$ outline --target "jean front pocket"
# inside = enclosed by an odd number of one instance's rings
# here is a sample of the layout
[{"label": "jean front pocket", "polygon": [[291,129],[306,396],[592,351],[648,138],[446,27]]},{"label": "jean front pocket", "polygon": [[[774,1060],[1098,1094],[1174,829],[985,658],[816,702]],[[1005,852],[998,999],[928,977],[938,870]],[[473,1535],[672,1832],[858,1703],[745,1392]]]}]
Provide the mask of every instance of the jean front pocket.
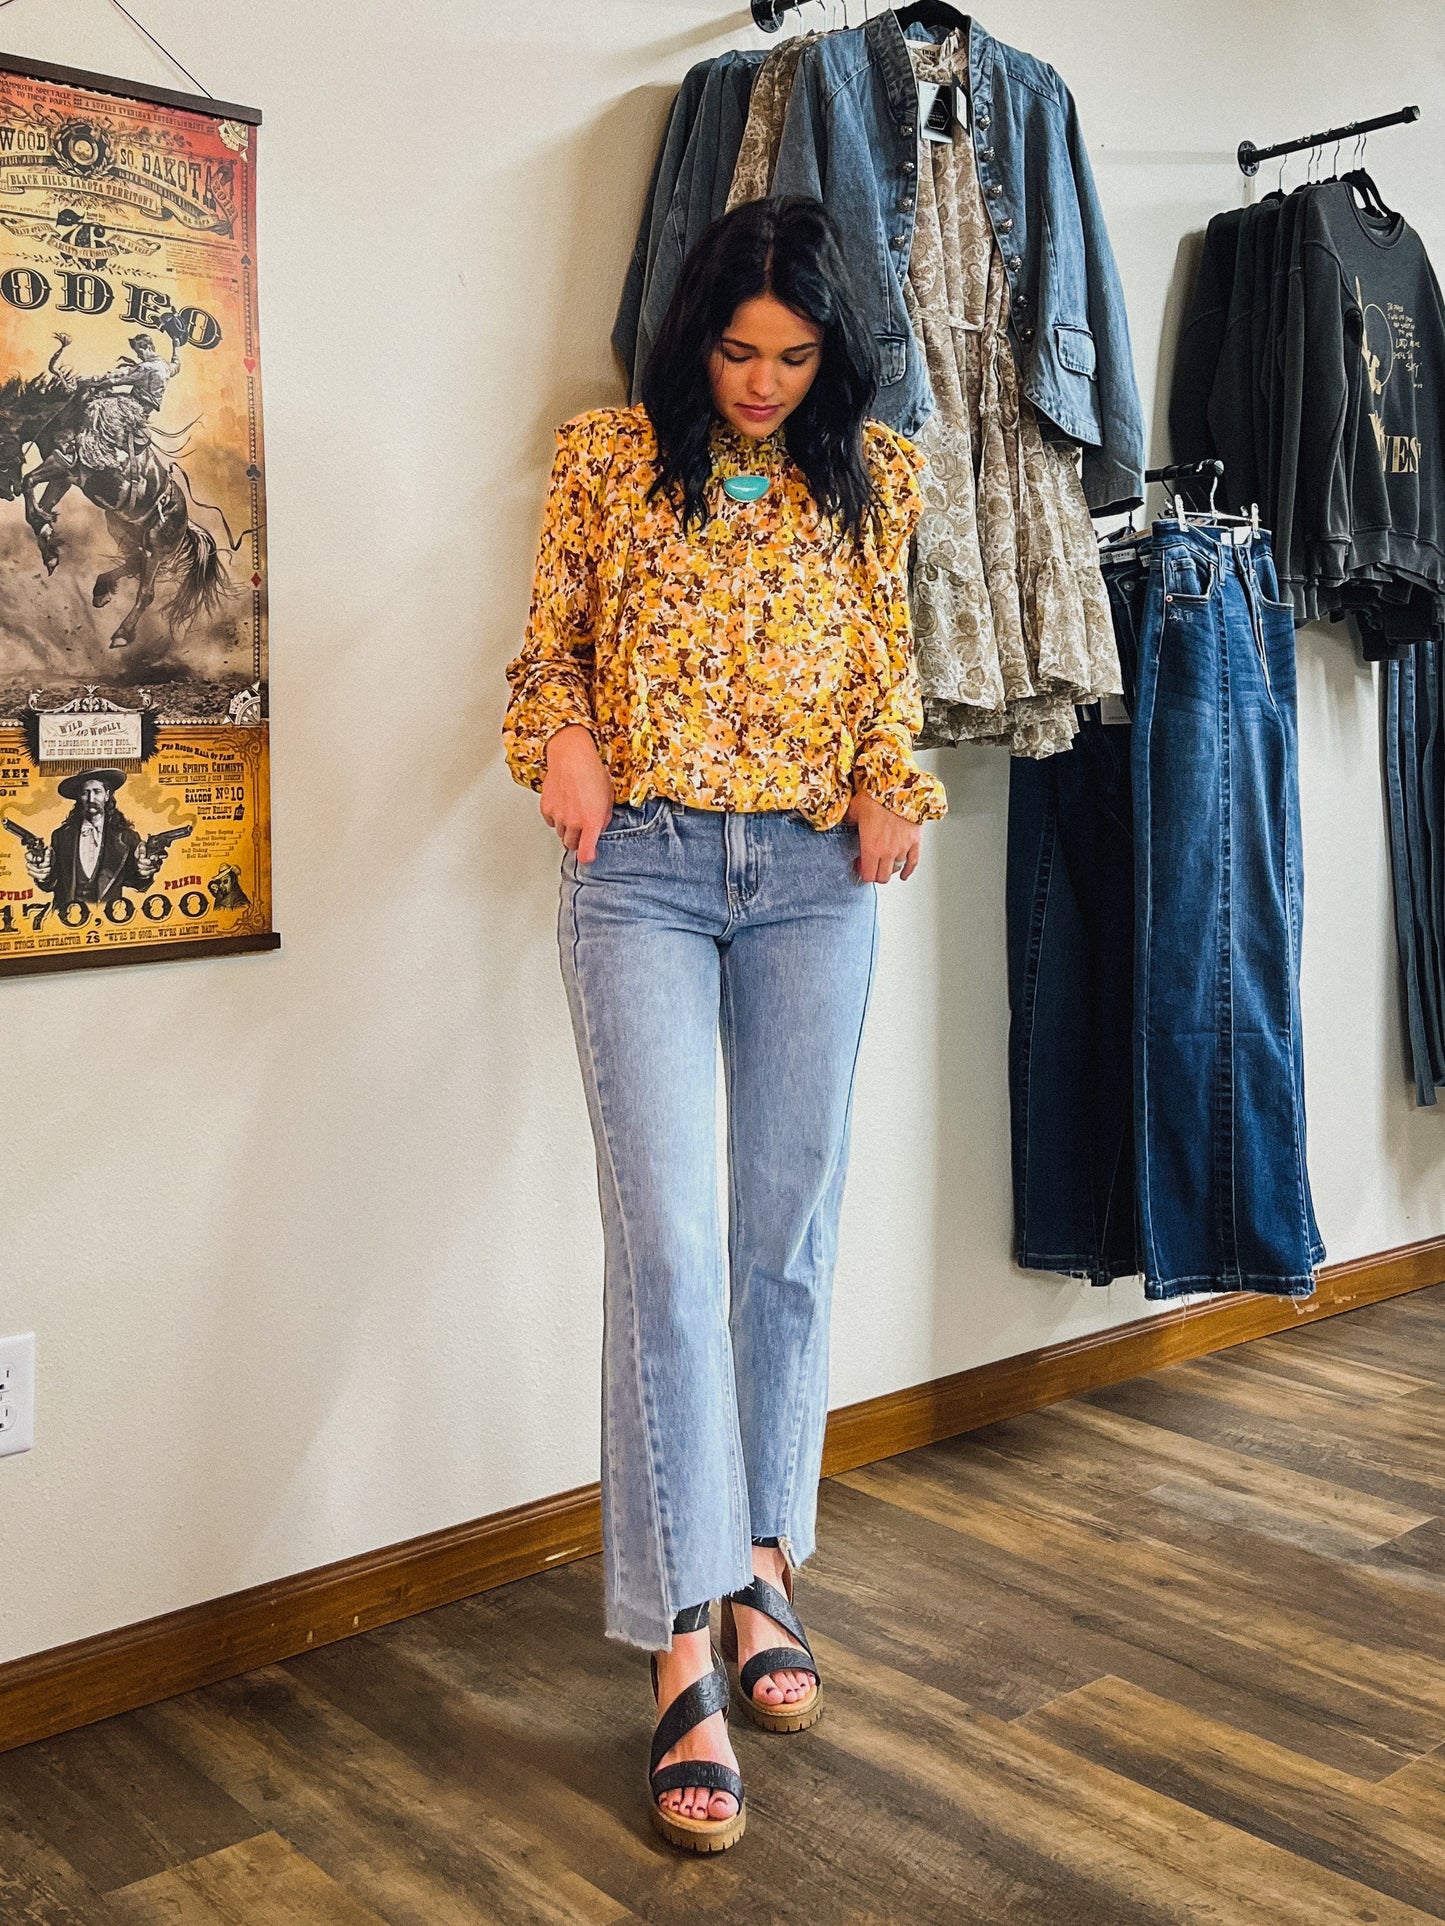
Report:
[{"label": "jean front pocket", "polygon": [[1163,559],[1165,598],[1167,602],[1201,605],[1207,602],[1214,588],[1215,572],[1213,562],[1186,550],[1166,553]]},{"label": "jean front pocket", "polygon": [[608,826],[598,837],[599,845],[649,833],[660,827],[666,817],[666,799],[651,796],[641,805],[615,804]]}]

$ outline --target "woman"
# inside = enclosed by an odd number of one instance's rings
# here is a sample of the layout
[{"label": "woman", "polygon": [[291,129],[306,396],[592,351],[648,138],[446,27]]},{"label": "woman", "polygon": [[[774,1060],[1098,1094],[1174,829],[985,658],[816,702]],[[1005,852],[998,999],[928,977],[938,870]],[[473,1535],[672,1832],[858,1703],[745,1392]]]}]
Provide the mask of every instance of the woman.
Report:
[{"label": "woman", "polygon": [[[921,713],[911,656],[905,580],[907,542],[921,506],[912,447],[867,416],[875,391],[875,350],[852,301],[835,229],[817,201],[749,202],[712,225],[689,256],[644,376],[643,405],[584,414],[560,430],[525,646],[508,670],[507,760],[565,846],[558,939],[597,1149],[604,1232],[603,1512],[608,1633],[651,1650],[659,1718],[651,1761],[651,1814],[666,1839],[692,1851],[722,1851],[744,1831],[743,1789],[725,1727],[728,1685],[709,1644],[709,1602],[723,1598],[723,1638],[750,1715],[768,1730],[801,1730],[820,1714],[818,1673],[792,1605],[792,1571],[811,1553],[826,1408],[828,1315],[854,1071],[876,948],[875,885],[915,871],[923,823],[944,813],[941,785],[912,759]],[[720,1027],[727,1088],[730,1195],[726,1275],[717,1215],[714,1066]]]}]

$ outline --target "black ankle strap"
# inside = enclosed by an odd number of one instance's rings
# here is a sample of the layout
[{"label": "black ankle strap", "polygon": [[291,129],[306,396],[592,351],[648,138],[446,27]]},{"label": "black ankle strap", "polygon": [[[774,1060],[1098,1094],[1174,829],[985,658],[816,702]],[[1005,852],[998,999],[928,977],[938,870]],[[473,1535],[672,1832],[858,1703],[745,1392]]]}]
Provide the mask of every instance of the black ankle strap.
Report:
[{"label": "black ankle strap", "polygon": [[674,1634],[688,1634],[704,1629],[709,1623],[711,1604],[709,1600],[677,1612],[673,1621],[672,1630]]},{"label": "black ankle strap", "polygon": [[750,1584],[729,1596],[732,1603],[756,1610],[771,1619],[794,1637],[806,1652],[812,1653],[801,1621],[785,1594],[760,1577],[754,1577]]}]

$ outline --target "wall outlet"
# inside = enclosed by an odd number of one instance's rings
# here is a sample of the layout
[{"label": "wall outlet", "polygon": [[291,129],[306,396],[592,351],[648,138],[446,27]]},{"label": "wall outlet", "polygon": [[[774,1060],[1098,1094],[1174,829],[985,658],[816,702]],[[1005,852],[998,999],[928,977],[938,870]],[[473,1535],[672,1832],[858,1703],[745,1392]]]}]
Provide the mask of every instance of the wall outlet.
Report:
[{"label": "wall outlet", "polygon": [[35,1337],[34,1332],[0,1340],[0,1457],[32,1450],[34,1434]]}]

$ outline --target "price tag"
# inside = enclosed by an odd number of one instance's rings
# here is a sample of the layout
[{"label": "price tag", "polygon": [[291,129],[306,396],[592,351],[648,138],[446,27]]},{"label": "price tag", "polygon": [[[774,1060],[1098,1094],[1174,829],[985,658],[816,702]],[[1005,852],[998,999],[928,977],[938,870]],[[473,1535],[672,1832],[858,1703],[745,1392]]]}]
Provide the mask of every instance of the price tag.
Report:
[{"label": "price tag", "polygon": [[951,143],[956,128],[967,132],[969,122],[967,94],[958,82],[942,83],[919,80],[918,85],[918,124],[925,140],[941,144]]}]

